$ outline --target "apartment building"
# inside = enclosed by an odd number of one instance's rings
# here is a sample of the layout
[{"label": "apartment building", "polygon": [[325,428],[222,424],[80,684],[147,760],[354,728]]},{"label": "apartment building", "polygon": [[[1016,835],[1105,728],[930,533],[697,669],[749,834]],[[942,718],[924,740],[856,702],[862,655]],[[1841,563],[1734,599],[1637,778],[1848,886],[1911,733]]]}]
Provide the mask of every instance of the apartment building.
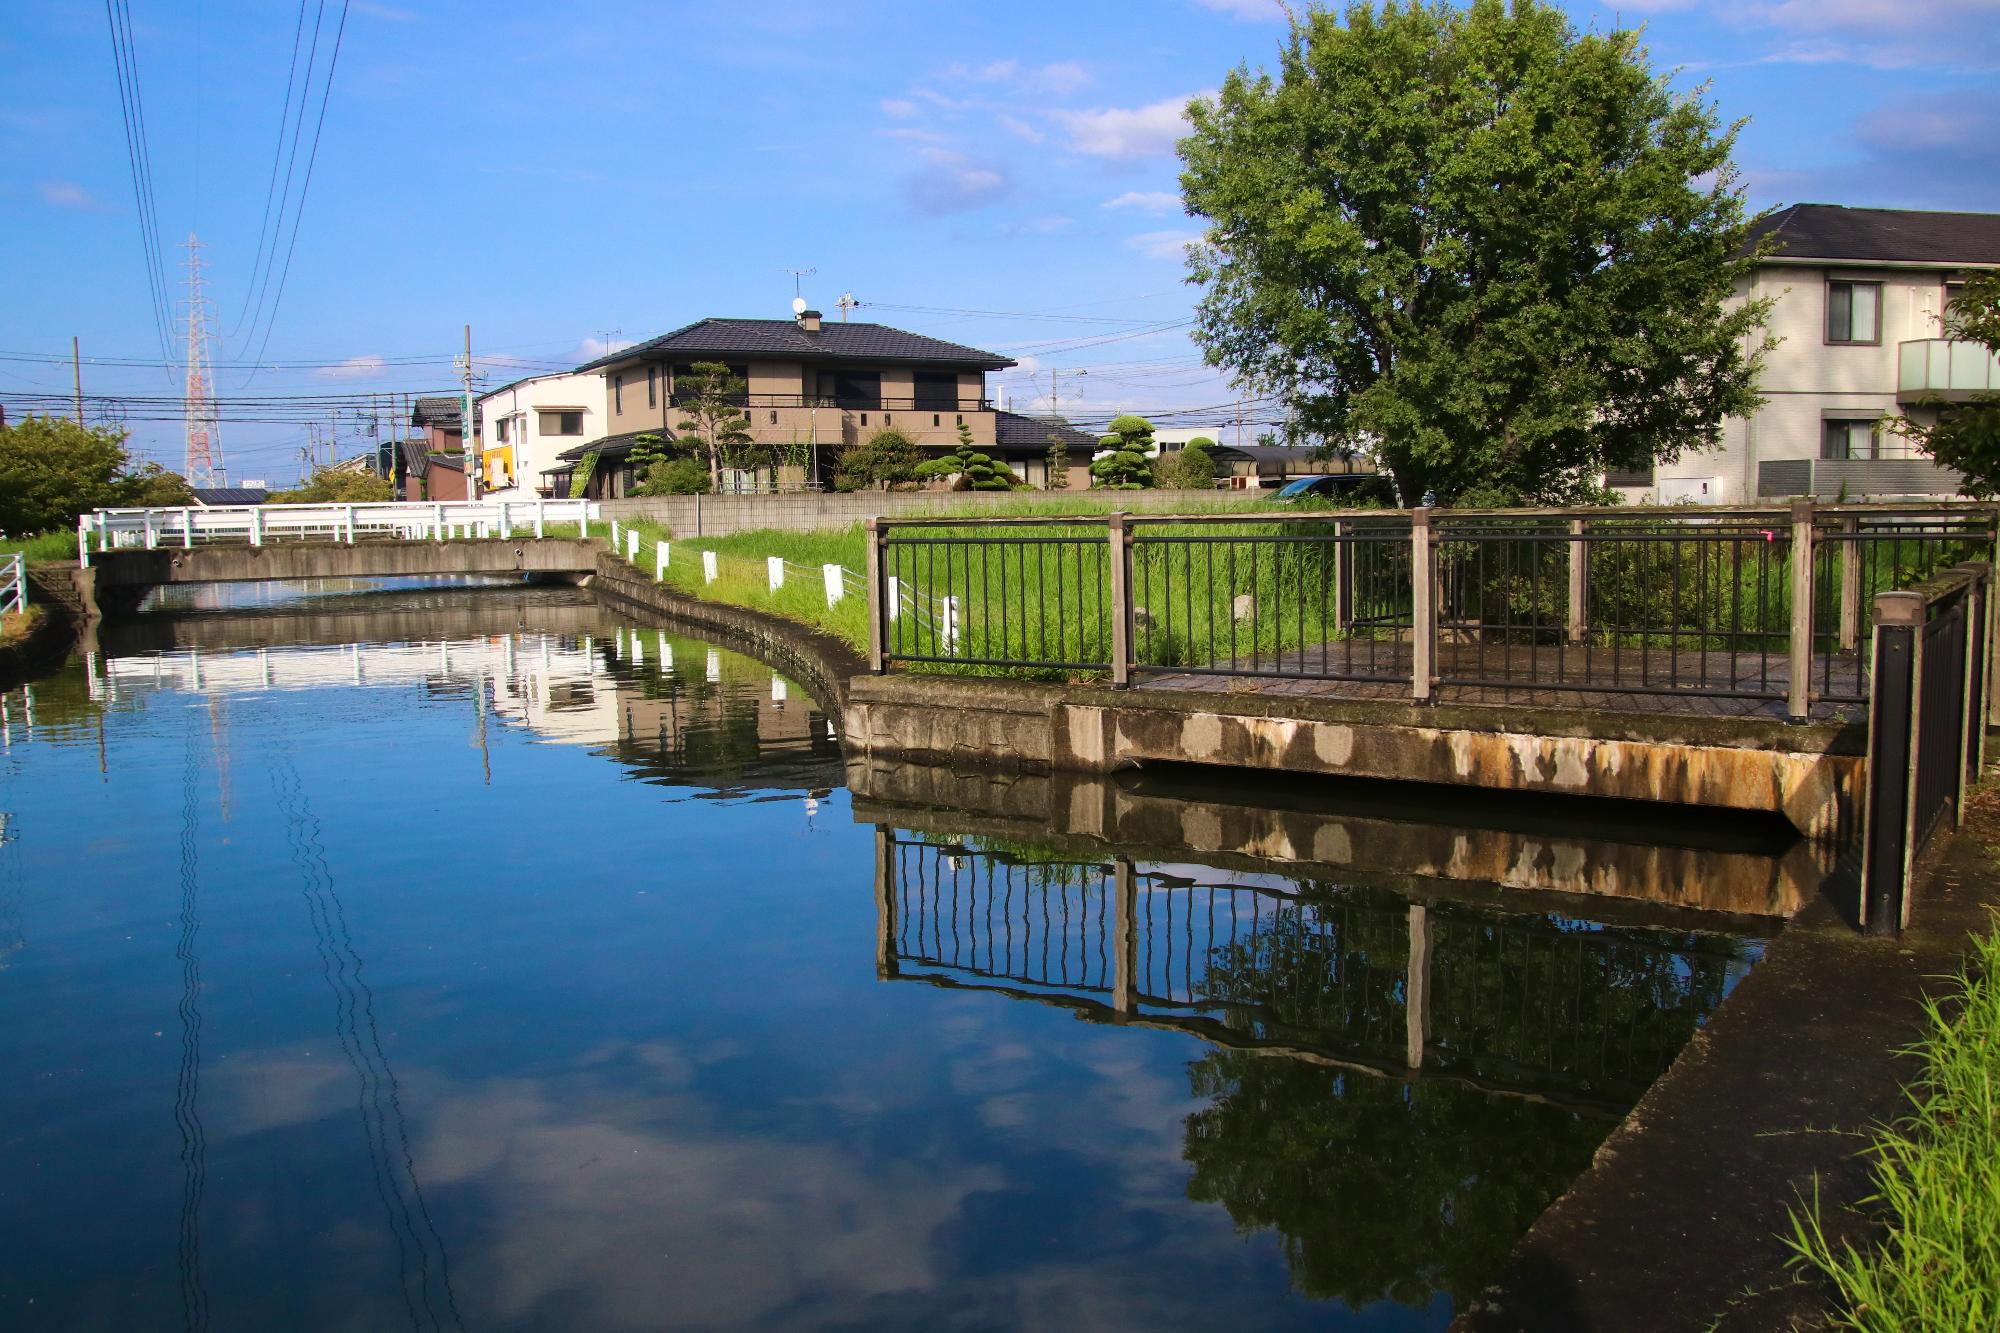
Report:
[{"label": "apartment building", "polygon": [[498,499],[531,499],[550,494],[544,473],[558,466],[557,457],[564,451],[604,435],[604,381],[597,373],[559,372],[525,378],[485,393],[477,399],[476,412],[479,422],[483,484],[487,494]]},{"label": "apartment building", "polygon": [[1799,203],[1759,222],[1753,239],[1774,244],[1739,291],[1741,299],[1773,299],[1768,330],[1779,342],[1767,357],[1761,388],[1767,404],[1751,417],[1726,420],[1721,444],[1642,473],[1614,473],[1607,479],[1633,502],[1732,504],[1810,495],[1827,500],[1951,495],[1959,490],[1960,476],[1937,465],[1887,423],[1901,414],[1925,423],[1976,392],[2000,391],[2000,364],[1982,345],[1943,338],[1943,315],[1970,272],[2000,267],[2000,214],[1932,212]]},{"label": "apartment building", "polygon": [[639,434],[673,436],[681,420],[675,387],[697,362],[725,363],[748,386],[738,402],[749,419],[749,431],[757,448],[722,479],[725,491],[826,485],[833,455],[886,427],[894,427],[929,452],[941,454],[956,446],[961,422],[978,445],[997,448],[1000,422],[986,391],[985,376],[1016,364],[1004,356],[874,323],[824,322],[819,312],[807,308],[792,319],[707,318],[577,367],[574,376],[600,378],[603,434],[579,442],[543,464],[552,490],[567,495],[576,468],[588,457],[594,459],[585,489],[591,498],[615,498],[628,493],[636,482],[627,459]]}]

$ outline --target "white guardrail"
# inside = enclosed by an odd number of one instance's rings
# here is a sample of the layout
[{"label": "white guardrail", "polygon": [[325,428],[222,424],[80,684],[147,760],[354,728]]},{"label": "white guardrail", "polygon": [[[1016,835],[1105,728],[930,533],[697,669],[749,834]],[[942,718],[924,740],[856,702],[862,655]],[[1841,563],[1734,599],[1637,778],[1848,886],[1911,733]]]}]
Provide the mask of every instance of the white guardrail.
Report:
[{"label": "white guardrail", "polygon": [[27,610],[26,586],[23,560],[21,554],[15,553],[0,558],[0,613],[12,612],[23,613]]},{"label": "white guardrail", "polygon": [[410,502],[103,509],[79,516],[78,551],[81,564],[88,568],[93,551],[244,543],[255,546],[274,541],[326,541],[346,543],[383,538],[444,540],[454,537],[512,537],[521,532],[543,537],[551,527],[576,524],[579,536],[588,536],[590,522],[600,516],[598,502],[579,499],[554,500]]}]

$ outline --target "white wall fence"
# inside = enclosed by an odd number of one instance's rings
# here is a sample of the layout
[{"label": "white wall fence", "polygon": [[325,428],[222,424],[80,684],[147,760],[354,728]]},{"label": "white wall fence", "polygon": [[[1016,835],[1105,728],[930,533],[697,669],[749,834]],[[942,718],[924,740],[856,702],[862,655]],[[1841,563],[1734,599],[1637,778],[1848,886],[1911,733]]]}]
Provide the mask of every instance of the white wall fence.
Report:
[{"label": "white wall fence", "polygon": [[444,540],[448,538],[542,536],[552,527],[575,524],[583,537],[600,512],[597,502],[578,499],[538,500],[514,501],[406,502],[101,509],[82,515],[78,522],[78,559],[87,568],[94,552],[217,544],[261,545],[282,540],[348,543],[371,539]]}]

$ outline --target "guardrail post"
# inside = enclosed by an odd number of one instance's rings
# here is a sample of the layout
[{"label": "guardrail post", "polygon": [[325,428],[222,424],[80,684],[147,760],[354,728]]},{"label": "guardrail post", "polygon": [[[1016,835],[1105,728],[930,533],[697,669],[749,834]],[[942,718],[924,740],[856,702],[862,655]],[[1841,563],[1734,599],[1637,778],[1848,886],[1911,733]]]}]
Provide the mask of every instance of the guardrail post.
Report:
[{"label": "guardrail post", "polygon": [[545,536],[545,502],[539,499],[535,502],[534,521],[534,527],[535,537],[539,539]]},{"label": "guardrail post", "polygon": [[1428,702],[1431,697],[1436,626],[1433,547],[1431,541],[1431,511],[1429,507],[1419,507],[1411,511],[1412,672],[1412,697],[1417,702]]},{"label": "guardrail post", "polygon": [[1847,652],[1855,651],[1859,645],[1864,590],[1862,584],[1862,552],[1859,537],[1860,524],[1858,517],[1848,516],[1841,524],[1840,599],[1839,650]]},{"label": "guardrail post", "polygon": [[1814,502],[1809,498],[1794,498],[1791,507],[1791,607],[1789,641],[1788,718],[1794,722],[1803,722],[1809,717],[1811,706],[1811,676],[1813,648],[1814,572]]},{"label": "guardrail post", "polygon": [[183,507],[180,512],[183,542],[184,549],[192,549],[192,529],[191,508]]},{"label": "guardrail post", "polygon": [[1588,606],[1589,593],[1588,544],[1585,540],[1586,520],[1580,518],[1569,521],[1567,597],[1567,639],[1570,644],[1582,644],[1587,640],[1589,631]]},{"label": "guardrail post", "polygon": [[440,502],[433,505],[433,520],[432,525],[434,540],[441,543],[445,540],[444,533],[444,505]]},{"label": "guardrail post", "polygon": [[1353,559],[1350,544],[1353,527],[1349,521],[1337,518],[1334,522],[1334,585],[1335,623],[1343,632],[1353,628]]},{"label": "guardrail post", "polygon": [[883,565],[883,551],[877,518],[871,516],[864,519],[865,553],[869,602],[867,615],[868,629],[868,665],[871,673],[880,674],[884,669],[885,618],[890,594]]},{"label": "guardrail post", "polygon": [[356,509],[354,505],[350,504],[345,506],[344,513],[345,542],[351,546],[356,543]]},{"label": "guardrail post", "polygon": [[253,546],[261,546],[263,537],[262,509],[254,506],[249,510],[249,543]]},{"label": "guardrail post", "polygon": [[1114,899],[1113,937],[1114,967],[1113,1008],[1120,1017],[1137,1014],[1138,1004],[1136,905],[1136,877],[1134,865],[1128,858],[1121,856],[1115,859],[1113,877]]},{"label": "guardrail post", "polygon": [[511,538],[510,502],[504,500],[499,503],[500,536],[503,540]]},{"label": "guardrail post", "polygon": [[79,567],[86,569],[90,568],[89,529],[89,516],[80,516],[78,522],[78,545]]},{"label": "guardrail post", "polygon": [[152,518],[152,512],[150,508],[144,508],[142,512],[142,526],[145,550],[157,549],[158,541]]},{"label": "guardrail post", "polygon": [[1107,515],[1107,539],[1109,544],[1111,613],[1110,669],[1112,685],[1117,689],[1130,684],[1132,612],[1129,590],[1130,572],[1129,563],[1131,550],[1126,512],[1117,511]]},{"label": "guardrail post", "polygon": [[1875,597],[1861,884],[1862,925],[1871,934],[1895,934],[1908,920],[1909,877],[1913,859],[1915,798],[1923,628],[1926,610],[1922,593],[1895,590]]}]

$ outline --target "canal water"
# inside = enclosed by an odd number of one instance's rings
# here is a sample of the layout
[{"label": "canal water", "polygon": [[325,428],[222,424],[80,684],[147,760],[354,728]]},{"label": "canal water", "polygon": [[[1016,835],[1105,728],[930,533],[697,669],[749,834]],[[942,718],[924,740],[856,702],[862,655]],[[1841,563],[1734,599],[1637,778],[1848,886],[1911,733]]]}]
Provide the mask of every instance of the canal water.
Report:
[{"label": "canal water", "polygon": [[0,760],[0,1326],[12,1330],[1444,1328],[1760,953],[1742,918],[1515,894],[1487,885],[1287,866],[1198,846],[1120,854],[1058,829],[1037,840],[978,811],[891,818],[849,792],[835,724],[799,685],[726,648],[625,619],[576,590],[406,586],[212,594],[117,627],[50,677],[4,695]]}]

